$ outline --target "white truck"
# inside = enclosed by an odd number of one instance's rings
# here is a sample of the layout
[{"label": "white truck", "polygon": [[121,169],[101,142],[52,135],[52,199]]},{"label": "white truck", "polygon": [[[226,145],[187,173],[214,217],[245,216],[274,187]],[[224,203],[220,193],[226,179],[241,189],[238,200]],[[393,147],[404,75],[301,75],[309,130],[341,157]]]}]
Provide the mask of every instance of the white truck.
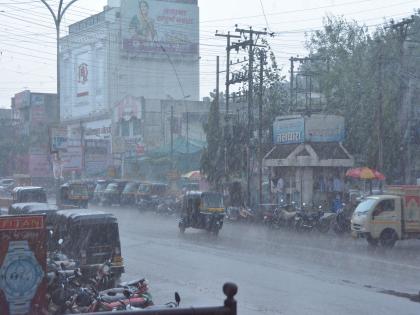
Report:
[{"label": "white truck", "polygon": [[420,186],[387,186],[383,195],[375,195],[364,198],[354,211],[351,221],[352,236],[356,238],[365,238],[370,246],[375,246],[379,245],[390,248],[394,246],[397,240],[416,239],[420,239]]}]

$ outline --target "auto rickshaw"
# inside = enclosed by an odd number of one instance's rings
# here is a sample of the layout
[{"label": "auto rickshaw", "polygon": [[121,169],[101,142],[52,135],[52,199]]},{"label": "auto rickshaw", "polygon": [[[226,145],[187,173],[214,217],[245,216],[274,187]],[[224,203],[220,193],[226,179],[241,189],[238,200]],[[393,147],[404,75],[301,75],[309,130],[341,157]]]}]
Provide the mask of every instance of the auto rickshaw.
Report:
[{"label": "auto rickshaw", "polygon": [[181,217],[179,224],[180,233],[184,233],[186,228],[190,227],[198,229],[204,229],[216,235],[218,234],[223,225],[223,220],[225,216],[225,212],[222,193],[214,192],[210,192],[190,191],[185,194],[183,202]]},{"label": "auto rickshaw", "polygon": [[88,202],[89,198],[88,193],[88,188],[86,184],[82,182],[78,181],[70,182],[63,184],[60,188],[60,198],[62,206],[73,206],[81,208],[88,208]]},{"label": "auto rickshaw", "polygon": [[[106,262],[110,262],[110,271],[113,278],[114,282],[111,286],[115,286],[125,269],[123,259],[121,255],[121,247],[119,235],[119,230],[117,218],[113,214],[93,210],[87,211],[76,209],[71,210],[60,210],[50,217],[47,224],[51,225],[51,229],[53,230],[51,244],[59,244],[59,239],[63,240],[60,246],[61,252],[71,258],[79,262],[81,271],[83,275],[89,278],[94,276],[98,270],[98,268]],[[50,252],[59,248],[49,248]]]},{"label": "auto rickshaw", "polygon": [[44,188],[40,187],[24,186],[26,187],[15,187],[12,192],[12,203],[38,202],[42,203],[46,203],[47,201],[47,197],[46,192]]},{"label": "auto rickshaw", "polygon": [[121,199],[121,205],[134,205],[136,201],[136,194],[140,183],[135,181],[131,182],[130,180],[125,186],[122,192]]},{"label": "auto rickshaw", "polygon": [[167,184],[159,183],[140,183],[136,196],[136,201],[137,207],[141,210],[156,210],[161,200],[166,197],[169,189],[169,187]]}]

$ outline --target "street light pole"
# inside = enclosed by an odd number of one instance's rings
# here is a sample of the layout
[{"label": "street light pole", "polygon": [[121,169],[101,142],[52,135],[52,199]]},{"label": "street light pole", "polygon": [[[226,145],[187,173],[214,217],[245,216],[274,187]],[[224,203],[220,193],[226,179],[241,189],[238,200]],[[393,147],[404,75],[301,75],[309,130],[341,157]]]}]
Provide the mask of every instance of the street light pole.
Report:
[{"label": "street light pole", "polygon": [[[61,77],[60,74],[60,54],[59,56],[60,48],[60,30],[61,22],[65,13],[71,5],[75,3],[75,2],[79,0],[71,0],[68,4],[64,5],[64,0],[59,0],[57,13],[56,14],[46,0],[40,0],[47,8],[51,14],[53,18],[56,30],[56,78],[57,100],[58,116],[60,120],[60,82]],[[60,184],[61,179],[61,173],[55,181],[56,195],[56,203],[58,207],[61,203],[59,190],[61,183]],[[57,153],[57,160],[60,161],[59,151]]]}]

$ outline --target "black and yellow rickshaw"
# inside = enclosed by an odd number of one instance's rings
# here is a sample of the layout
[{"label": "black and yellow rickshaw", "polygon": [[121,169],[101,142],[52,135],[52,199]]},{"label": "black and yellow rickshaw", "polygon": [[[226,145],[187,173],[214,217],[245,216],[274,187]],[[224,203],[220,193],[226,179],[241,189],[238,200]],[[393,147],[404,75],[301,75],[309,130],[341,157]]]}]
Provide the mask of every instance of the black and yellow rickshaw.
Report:
[{"label": "black and yellow rickshaw", "polygon": [[83,208],[87,208],[88,206],[89,195],[88,194],[88,188],[86,183],[79,181],[70,182],[63,184],[60,188],[60,198],[62,206],[69,206]]},{"label": "black and yellow rickshaw", "polygon": [[225,216],[225,212],[222,193],[214,192],[210,192],[190,191],[185,194],[183,201],[181,217],[179,224],[180,233],[184,233],[186,228],[190,227],[198,229],[204,229],[217,235],[223,225],[223,220]]}]

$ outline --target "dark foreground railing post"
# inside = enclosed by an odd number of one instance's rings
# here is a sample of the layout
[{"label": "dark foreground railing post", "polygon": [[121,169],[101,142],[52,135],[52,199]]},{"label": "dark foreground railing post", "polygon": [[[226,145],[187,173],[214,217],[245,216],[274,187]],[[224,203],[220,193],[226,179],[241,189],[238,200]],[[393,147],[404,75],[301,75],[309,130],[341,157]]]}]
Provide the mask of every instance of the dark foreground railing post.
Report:
[{"label": "dark foreground railing post", "polygon": [[237,293],[238,289],[236,285],[233,283],[225,283],[223,287],[223,291],[226,296],[226,298],[224,302],[224,306],[230,310],[229,314],[232,315],[237,315],[237,302],[234,297]]}]

